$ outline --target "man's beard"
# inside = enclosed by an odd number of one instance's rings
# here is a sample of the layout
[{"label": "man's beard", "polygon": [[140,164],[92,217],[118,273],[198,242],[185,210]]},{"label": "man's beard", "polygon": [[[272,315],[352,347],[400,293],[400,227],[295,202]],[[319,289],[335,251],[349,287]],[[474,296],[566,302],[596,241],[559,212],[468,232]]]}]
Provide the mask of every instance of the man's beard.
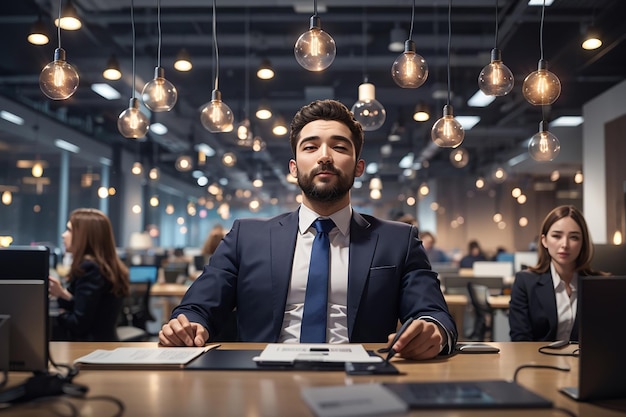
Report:
[{"label": "man's beard", "polygon": [[[298,184],[305,196],[312,200],[320,202],[332,202],[340,200],[349,192],[353,185],[354,181],[354,175],[349,176],[341,172],[331,165],[319,165],[307,175],[298,169],[297,174]],[[326,183],[316,185],[314,182],[315,175],[323,171],[333,173],[337,180],[335,185],[330,185]]]}]

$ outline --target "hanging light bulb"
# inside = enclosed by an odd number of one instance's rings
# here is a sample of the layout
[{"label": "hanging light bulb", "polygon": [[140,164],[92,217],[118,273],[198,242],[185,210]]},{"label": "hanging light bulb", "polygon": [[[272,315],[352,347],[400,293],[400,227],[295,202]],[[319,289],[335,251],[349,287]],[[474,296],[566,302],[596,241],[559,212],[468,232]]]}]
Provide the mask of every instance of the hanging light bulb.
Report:
[{"label": "hanging light bulb", "polygon": [[269,59],[266,58],[261,61],[259,68],[257,70],[257,76],[259,79],[268,80],[273,78],[275,74],[275,73],[269,60]]},{"label": "hanging light bulb", "polygon": [[72,96],[78,88],[79,82],[79,76],[75,68],[66,61],[66,55],[65,50],[61,48],[56,48],[54,54],[54,61],[46,65],[41,72],[39,79],[40,88],[47,97],[54,100],[63,100]]},{"label": "hanging light bulb", "polygon": [[155,112],[162,112],[169,111],[176,105],[178,92],[172,83],[165,79],[164,74],[164,68],[157,66],[154,73],[154,79],[147,83],[143,88],[142,95],[144,104],[151,110]]},{"label": "hanging light bulb", "polygon": [[213,133],[226,132],[231,132],[234,128],[234,118],[233,113],[229,106],[222,102],[221,97],[221,93],[218,88],[219,70],[219,52],[217,40],[216,19],[216,0],[213,0],[212,11],[213,15],[212,24],[213,43],[215,55],[214,64],[214,70],[215,74],[214,81],[214,87],[212,94],[211,101],[202,107],[200,119],[203,127]]},{"label": "hanging light bulb", "polygon": [[437,146],[442,147],[456,148],[463,142],[464,136],[464,130],[461,124],[453,117],[453,109],[451,105],[445,105],[443,109],[443,117],[436,121],[431,130],[431,139]]},{"label": "hanging light bulb", "polygon": [[248,139],[250,132],[250,122],[248,118],[244,118],[242,122],[239,125],[237,129],[237,136],[239,140],[244,140]]},{"label": "hanging light bulb", "polygon": [[351,110],[355,118],[362,126],[364,131],[371,131],[376,130],[384,124],[386,117],[386,111],[382,104],[375,99],[375,86],[367,81],[358,86],[358,101],[352,106]]},{"label": "hanging light bulb", "polygon": [[406,88],[417,88],[424,84],[428,76],[428,66],[424,58],[415,52],[416,50],[415,43],[410,39],[405,41],[405,46],[404,53],[397,58],[394,62],[391,69],[392,78],[399,87]]},{"label": "hanging light bulb", "polygon": [[154,167],[149,170],[149,174],[148,175],[151,180],[158,180],[160,175],[159,169],[158,167]]},{"label": "hanging light bulb", "polygon": [[522,89],[524,97],[530,104],[537,105],[549,105],[555,103],[561,92],[561,83],[557,76],[553,73],[547,70],[547,64],[545,60],[540,59],[538,65],[538,70],[531,73],[526,77],[523,83]]},{"label": "hanging light bulb", "polygon": [[300,35],[294,46],[294,54],[297,61],[304,69],[311,71],[322,71],[331,65],[335,58],[336,54],[336,47],[334,39],[327,33],[321,29],[321,21],[317,13],[317,7],[315,2],[315,10],[314,14],[310,19],[310,29],[306,32]]},{"label": "hanging light bulb", "polygon": [[551,133],[546,129],[543,119],[540,123],[539,132],[534,135],[530,140],[528,146],[528,150],[531,157],[535,160],[541,162],[545,162],[554,160],[560,152],[560,143],[556,136]]},{"label": "hanging light bulb", "polygon": [[117,125],[118,129],[123,136],[127,138],[137,138],[144,137],[147,133],[149,126],[149,118],[139,110],[139,99],[132,97],[129,102],[129,107],[119,115]]},{"label": "hanging light bulb", "polygon": [[463,148],[455,148],[450,154],[450,160],[453,166],[457,168],[463,168],[468,164],[469,160],[469,154],[467,150]]},{"label": "hanging light bulb", "polygon": [[201,112],[201,122],[203,127],[213,133],[224,132],[233,129],[233,125],[234,117],[232,111],[229,106],[222,102],[221,98],[221,94],[219,90],[213,90],[211,101],[204,106]]},{"label": "hanging light bulb", "polygon": [[502,63],[500,49],[494,48],[491,52],[491,62],[483,68],[478,77],[478,84],[480,89],[485,95],[492,96],[503,96],[509,93],[512,89],[514,85],[514,78],[512,73],[508,67]]}]

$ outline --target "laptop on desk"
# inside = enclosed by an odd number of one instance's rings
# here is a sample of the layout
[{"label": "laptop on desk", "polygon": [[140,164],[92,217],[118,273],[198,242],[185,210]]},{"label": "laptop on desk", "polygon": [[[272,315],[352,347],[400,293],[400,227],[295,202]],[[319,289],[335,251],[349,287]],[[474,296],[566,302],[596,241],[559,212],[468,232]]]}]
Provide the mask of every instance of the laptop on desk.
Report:
[{"label": "laptop on desk", "polygon": [[158,276],[158,267],[155,265],[131,265],[129,268],[129,278],[131,283],[144,282],[156,283]]},{"label": "laptop on desk", "polygon": [[552,402],[540,396],[512,381],[498,380],[486,380],[482,381],[458,381],[436,382],[398,383],[384,383],[383,385],[399,397],[413,409],[471,409],[552,408]]},{"label": "laptop on desk", "polygon": [[560,389],[561,392],[579,401],[588,401],[614,399],[626,399],[626,361],[624,357],[624,348],[626,344],[626,334],[623,323],[626,318],[626,304],[624,300],[626,293],[626,276],[611,276],[597,277],[580,277],[578,291],[579,349],[579,379],[577,387],[565,387]]}]

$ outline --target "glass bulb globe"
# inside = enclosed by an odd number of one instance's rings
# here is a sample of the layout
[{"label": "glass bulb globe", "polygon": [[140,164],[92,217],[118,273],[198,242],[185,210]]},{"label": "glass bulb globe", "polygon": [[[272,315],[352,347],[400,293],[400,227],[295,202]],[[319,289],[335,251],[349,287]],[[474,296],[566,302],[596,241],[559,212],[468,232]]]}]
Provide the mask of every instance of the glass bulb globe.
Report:
[{"label": "glass bulb globe", "polygon": [[336,54],[336,47],[334,39],[327,33],[321,30],[319,16],[312,16],[310,20],[310,29],[306,32],[300,35],[294,46],[294,54],[297,61],[302,67],[310,71],[322,71],[331,65],[335,58]]},{"label": "glass bulb globe", "polygon": [[457,168],[463,168],[468,164],[469,160],[469,154],[467,150],[462,148],[455,148],[450,154],[450,160],[453,166]]},{"label": "glass bulb globe", "polygon": [[531,73],[524,80],[522,89],[524,97],[530,104],[537,105],[549,105],[555,102],[561,92],[561,84],[557,76],[551,72],[547,70],[547,66],[545,60],[539,60],[538,70]]},{"label": "glass bulb globe", "polygon": [[391,70],[392,77],[396,84],[402,88],[417,88],[424,84],[428,76],[428,66],[424,58],[415,52],[415,43],[411,40],[407,40],[405,43],[405,48],[404,53],[397,58],[392,65]]},{"label": "glass bulb globe", "polygon": [[375,99],[375,86],[370,83],[364,83],[359,86],[359,100],[352,106],[351,110],[354,115],[354,117],[362,126],[363,130],[368,131],[378,130],[384,124],[386,117],[386,111],[382,104]]},{"label": "glass bulb globe", "polygon": [[57,48],[54,54],[54,61],[46,65],[41,72],[39,79],[40,88],[47,97],[54,100],[64,100],[72,96],[78,88],[79,82],[79,76],[74,67],[65,61],[66,57],[65,49]]},{"label": "glass bulb globe", "polygon": [[478,77],[478,82],[479,88],[485,95],[492,96],[503,96],[509,93],[512,89],[514,85],[514,76],[508,67],[502,63],[500,50],[494,48],[491,52],[491,62],[483,68]]},{"label": "glass bulb globe", "polygon": [[155,78],[144,86],[142,93],[143,102],[149,109],[155,112],[162,112],[169,111],[173,108],[177,101],[177,91],[173,84],[164,78],[164,69],[161,67],[155,67]]},{"label": "glass bulb globe", "polygon": [[233,129],[233,124],[234,118],[231,108],[221,101],[221,93],[217,90],[213,90],[212,95],[212,100],[204,106],[201,112],[201,122],[204,128],[213,133],[225,132]]},{"label": "glass bulb globe", "polygon": [[119,115],[117,125],[119,131],[125,138],[137,138],[144,137],[147,133],[149,126],[149,118],[139,110],[139,102],[137,98],[130,98],[129,108],[125,110]]},{"label": "glass bulb globe", "polygon": [[453,117],[453,110],[451,105],[445,105],[443,111],[443,117],[436,121],[431,130],[431,139],[437,146],[442,147],[456,148],[463,142],[464,136],[464,130],[461,124]]},{"label": "glass bulb globe", "polygon": [[560,143],[557,137],[545,129],[543,120],[540,124],[540,130],[530,140],[528,146],[528,150],[531,157],[535,160],[541,162],[546,162],[554,160],[560,152]]}]

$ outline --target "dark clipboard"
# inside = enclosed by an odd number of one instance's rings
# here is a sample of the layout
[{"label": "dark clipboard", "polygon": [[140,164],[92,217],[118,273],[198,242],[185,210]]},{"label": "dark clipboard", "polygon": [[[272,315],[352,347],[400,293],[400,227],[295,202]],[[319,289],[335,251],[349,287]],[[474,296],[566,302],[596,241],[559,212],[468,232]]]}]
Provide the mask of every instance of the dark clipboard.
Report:
[{"label": "dark clipboard", "polygon": [[[266,364],[260,364],[254,361],[253,358],[260,355],[263,350],[229,350],[213,349],[203,354],[186,365],[184,369],[195,370],[272,370],[280,371],[293,370],[328,371],[345,371],[345,363],[341,362],[335,363],[311,362],[278,363]],[[369,355],[376,355],[374,352],[368,351]]]}]

